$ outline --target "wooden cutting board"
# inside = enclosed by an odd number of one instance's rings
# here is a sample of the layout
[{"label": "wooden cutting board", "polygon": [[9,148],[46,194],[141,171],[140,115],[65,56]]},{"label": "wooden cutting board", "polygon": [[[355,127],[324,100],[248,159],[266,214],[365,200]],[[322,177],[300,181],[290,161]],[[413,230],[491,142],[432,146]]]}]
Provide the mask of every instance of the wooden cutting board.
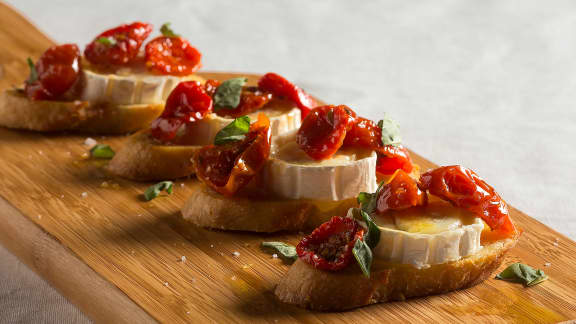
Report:
[{"label": "wooden cutting board", "polygon": [[[491,279],[473,288],[443,295],[367,307],[343,313],[318,313],[280,304],[273,297],[273,288],[289,267],[259,249],[260,242],[273,240],[297,243],[299,234],[261,235],[204,230],[187,225],[179,219],[179,210],[196,180],[177,180],[173,195],[144,203],[139,196],[150,183],[138,183],[112,178],[103,171],[103,162],[82,159],[87,150],[83,143],[86,136],[70,134],[48,135],[0,128],[0,242],[96,321],[107,322],[248,322],[380,322],[384,321],[429,322],[483,321],[490,322],[557,322],[576,318],[576,243],[512,207],[512,216],[526,231],[504,263],[519,261],[544,269],[551,280],[530,288]],[[27,76],[26,56],[36,58],[53,42],[12,9],[0,2],[0,89],[19,83]],[[123,138],[96,136],[97,140],[118,147]],[[238,75],[231,73],[202,73],[205,77],[223,79]],[[414,153],[414,160],[425,169],[434,165]]]}]

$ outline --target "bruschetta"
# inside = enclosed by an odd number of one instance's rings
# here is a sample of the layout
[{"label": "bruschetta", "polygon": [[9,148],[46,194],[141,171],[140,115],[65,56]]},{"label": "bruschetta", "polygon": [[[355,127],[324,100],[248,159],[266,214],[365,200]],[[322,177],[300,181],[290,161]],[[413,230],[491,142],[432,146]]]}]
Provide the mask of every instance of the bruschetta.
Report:
[{"label": "bruschetta", "polygon": [[378,124],[358,116],[350,107],[329,105],[315,108],[307,116],[298,130],[271,137],[268,117],[260,116],[256,122],[248,127],[250,118],[238,119],[224,129],[237,127],[234,124],[243,124],[244,133],[238,129],[234,132],[228,130],[223,133],[245,134],[201,148],[194,154],[194,164],[197,176],[205,185],[195,187],[189,199],[182,210],[183,217],[195,225],[212,228],[261,232],[273,232],[285,230],[300,230],[317,226],[333,215],[345,213],[350,207],[355,206],[357,193],[364,191],[370,192],[376,190],[378,173],[383,172],[380,176],[385,178],[390,170],[404,169],[408,172],[416,171],[407,152],[399,143],[398,129],[382,129],[384,121]]},{"label": "bruschetta", "polygon": [[133,135],[116,155],[108,167],[112,173],[127,178],[140,181],[173,179],[193,175],[195,171],[192,159],[194,153],[204,146],[213,143],[218,132],[234,121],[236,117],[246,115],[254,120],[258,114],[266,115],[270,123],[270,133],[275,135],[284,133],[299,127],[303,116],[316,105],[314,100],[300,88],[277,74],[269,73],[260,78],[258,84],[253,86],[246,84],[248,78],[240,77],[223,81],[209,80],[202,84],[198,82],[181,82],[168,97],[163,114],[154,121],[149,129]]},{"label": "bruschetta", "polygon": [[109,29],[97,36],[85,49],[82,55],[78,46],[74,44],[57,45],[47,49],[35,63],[29,58],[30,75],[23,88],[6,90],[0,94],[0,126],[37,131],[56,131],[71,130],[98,133],[129,133],[146,127],[162,112],[164,102],[168,94],[182,80],[203,80],[193,73],[200,67],[201,54],[184,39],[173,32],[166,23],[161,29],[162,35],[150,41],[141,49],[143,44],[152,31],[152,25],[138,22]]},{"label": "bruschetta", "polygon": [[506,204],[494,189],[472,171],[460,166],[445,166],[423,173],[418,182],[401,170],[396,171],[392,178],[372,194],[364,193],[359,196],[360,208],[351,208],[346,216],[335,216],[302,239],[296,248],[298,258],[274,290],[279,301],[317,310],[339,311],[381,302],[400,301],[410,298],[443,293],[472,286],[488,278],[500,265],[506,252],[516,244],[520,233],[510,218]]}]

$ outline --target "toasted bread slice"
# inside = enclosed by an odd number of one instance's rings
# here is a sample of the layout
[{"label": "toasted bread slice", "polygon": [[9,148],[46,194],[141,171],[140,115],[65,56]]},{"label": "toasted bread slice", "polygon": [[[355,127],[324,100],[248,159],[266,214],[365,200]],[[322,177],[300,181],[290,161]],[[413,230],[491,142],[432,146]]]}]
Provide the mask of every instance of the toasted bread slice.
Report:
[{"label": "toasted bread slice", "polygon": [[112,173],[125,178],[140,181],[165,180],[174,179],[189,176],[195,174],[192,158],[195,152],[202,146],[164,145],[157,142],[150,136],[150,130],[144,130],[129,137],[121,148],[110,162],[108,168]]},{"label": "toasted bread slice", "polygon": [[163,105],[123,105],[113,106],[101,104],[97,105],[84,101],[59,101],[31,100],[16,90],[6,90],[0,94],[0,126],[11,128],[48,132],[72,130],[90,133],[113,134],[122,134],[132,132],[147,127],[163,110]]},{"label": "toasted bread slice", "polygon": [[473,286],[483,281],[490,276],[502,263],[504,254],[515,245],[516,239],[506,239],[483,247],[478,253],[457,261],[442,264],[432,265],[428,268],[418,269],[410,265],[396,264],[375,261],[372,267],[371,279],[363,276],[359,267],[355,264],[340,272],[331,272],[319,270],[300,260],[295,262],[275,289],[275,294],[280,301],[316,310],[331,311],[339,311],[381,302],[396,301],[402,301],[408,298],[425,296],[443,293]]},{"label": "toasted bread slice", "polygon": [[328,220],[334,215],[344,215],[349,208],[357,205],[356,199],[351,199],[334,202],[324,202],[308,200],[266,199],[259,199],[244,197],[227,197],[215,192],[203,183],[199,183],[192,188],[190,197],[182,209],[182,214],[184,219],[198,226],[217,229],[259,232],[295,231],[313,228]]}]

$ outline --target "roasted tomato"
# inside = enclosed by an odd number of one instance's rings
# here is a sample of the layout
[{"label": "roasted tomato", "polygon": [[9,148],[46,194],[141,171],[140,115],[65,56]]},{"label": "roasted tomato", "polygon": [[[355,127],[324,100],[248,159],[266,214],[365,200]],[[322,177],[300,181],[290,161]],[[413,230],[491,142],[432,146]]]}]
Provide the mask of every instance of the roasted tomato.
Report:
[{"label": "roasted tomato", "polygon": [[369,149],[375,150],[382,146],[381,144],[382,142],[381,137],[382,133],[380,128],[371,120],[361,117],[357,117],[356,121],[351,128],[347,133],[344,142],[344,146],[357,147],[361,147]]},{"label": "roasted tomato", "polygon": [[64,44],[63,45],[53,46],[46,50],[35,65],[31,64],[31,73],[29,78],[25,84],[25,92],[28,98],[35,100],[50,100],[57,99],[66,93],[75,84],[78,79],[79,73],[79,66],[80,52],[76,44]]},{"label": "roasted tomato", "polygon": [[212,112],[213,100],[206,92],[205,88],[198,81],[185,81],[178,84],[178,86],[171,92],[166,101],[164,110],[161,116],[154,121],[151,126],[151,132],[152,136],[161,141],[167,142],[175,138],[178,131],[182,126],[204,118],[208,114]]},{"label": "roasted tomato", "polygon": [[451,203],[455,206],[467,209],[473,212],[483,219],[493,231],[492,238],[496,239],[510,237],[516,235],[517,231],[509,216],[508,209],[506,204],[490,185],[489,185],[474,172],[461,166],[444,166],[427,172],[422,175],[420,179],[420,187],[432,194]]},{"label": "roasted tomato", "polygon": [[391,210],[401,210],[416,206],[421,206],[427,204],[427,197],[426,192],[421,191],[416,181],[401,169],[395,171],[392,177],[378,192],[376,210],[377,213],[382,215]]},{"label": "roasted tomato", "polygon": [[384,175],[392,175],[395,171],[400,169],[408,173],[412,172],[413,166],[410,156],[406,148],[401,145],[393,146],[395,145],[386,145],[376,150],[378,156],[376,169],[377,173]]},{"label": "roasted tomato", "polygon": [[154,39],[147,44],[145,50],[147,67],[152,71],[156,73],[168,75],[183,76],[191,74],[198,70],[201,66],[201,53],[195,48],[184,38],[177,36],[161,36]]},{"label": "roasted tomato", "polygon": [[235,118],[249,114],[262,108],[269,103],[272,98],[272,93],[264,92],[255,87],[245,87],[242,92],[239,105],[233,109],[220,109],[216,111],[217,115],[225,117],[230,117]]},{"label": "roasted tomato", "polygon": [[296,141],[300,147],[307,155],[316,160],[322,160],[330,158],[343,144],[347,133],[352,127],[356,119],[356,115],[351,109],[344,105],[336,106],[328,105],[315,108],[310,113],[303,121],[301,126],[297,134]]},{"label": "roasted tomato", "polygon": [[93,64],[104,66],[112,66],[125,65],[130,63],[137,57],[142,44],[152,31],[152,25],[140,22],[133,22],[135,23],[122,25],[104,32],[97,36],[86,48],[84,52],[85,57]]},{"label": "roasted tomato", "polygon": [[309,235],[303,238],[297,246],[296,250],[300,259],[318,269],[330,271],[337,271],[346,267],[352,262],[353,256],[352,250],[357,239],[363,239],[364,230],[353,218],[334,216],[331,220],[321,225],[317,228]]},{"label": "roasted tomato", "polygon": [[217,88],[220,86],[221,82],[217,80],[211,79],[210,79],[206,81],[204,85],[206,93],[210,96],[213,97],[215,93]]},{"label": "roasted tomato", "polygon": [[243,140],[229,143],[222,145],[212,145],[206,146],[201,149],[195,154],[193,159],[197,177],[203,182],[216,191],[224,195],[230,196],[235,194],[238,190],[246,185],[264,166],[270,154],[271,136],[269,119],[263,114],[259,114],[257,121],[250,126],[250,130]]},{"label": "roasted tomato", "polygon": [[317,105],[314,99],[302,89],[297,86],[278,74],[272,73],[267,73],[259,79],[258,86],[261,90],[270,92],[275,96],[290,100],[296,104],[301,111],[301,116],[303,120],[307,116],[311,109],[315,108]]}]

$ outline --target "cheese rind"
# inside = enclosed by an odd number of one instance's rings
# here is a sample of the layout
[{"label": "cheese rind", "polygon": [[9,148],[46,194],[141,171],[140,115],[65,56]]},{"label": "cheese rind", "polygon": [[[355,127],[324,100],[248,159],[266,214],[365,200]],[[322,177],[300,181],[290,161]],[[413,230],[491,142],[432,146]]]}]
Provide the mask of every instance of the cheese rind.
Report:
[{"label": "cheese rind", "polygon": [[[448,213],[443,216],[434,213],[426,214],[426,208],[414,208],[415,213],[422,212],[420,219],[413,214],[405,215],[406,220],[399,216],[373,216],[380,229],[380,241],[374,249],[374,256],[389,262],[412,265],[417,268],[425,268],[431,265],[455,261],[478,252],[481,248],[480,239],[484,226],[483,221],[477,217],[470,219],[470,215],[457,213],[462,210],[449,206],[440,209],[448,210],[455,209],[456,215]],[[434,205],[430,209],[435,209]]]},{"label": "cheese rind", "polygon": [[81,95],[81,99],[87,101],[100,103],[101,102],[123,105],[142,104],[162,104],[166,99],[172,90],[177,86],[179,82],[191,80],[204,81],[201,77],[194,75],[179,77],[167,75],[156,75],[140,73],[138,74],[110,74],[98,73],[87,68],[83,69],[84,86]]},{"label": "cheese rind", "polygon": [[308,199],[328,201],[338,201],[356,197],[359,192],[374,192],[377,187],[375,167],[377,157],[375,152],[366,152],[344,151],[339,152],[330,159],[322,161],[315,161],[309,158],[298,146],[295,142],[296,132],[290,132],[276,139],[273,145],[273,153],[263,172],[262,180],[267,191],[276,196],[289,199]]}]

